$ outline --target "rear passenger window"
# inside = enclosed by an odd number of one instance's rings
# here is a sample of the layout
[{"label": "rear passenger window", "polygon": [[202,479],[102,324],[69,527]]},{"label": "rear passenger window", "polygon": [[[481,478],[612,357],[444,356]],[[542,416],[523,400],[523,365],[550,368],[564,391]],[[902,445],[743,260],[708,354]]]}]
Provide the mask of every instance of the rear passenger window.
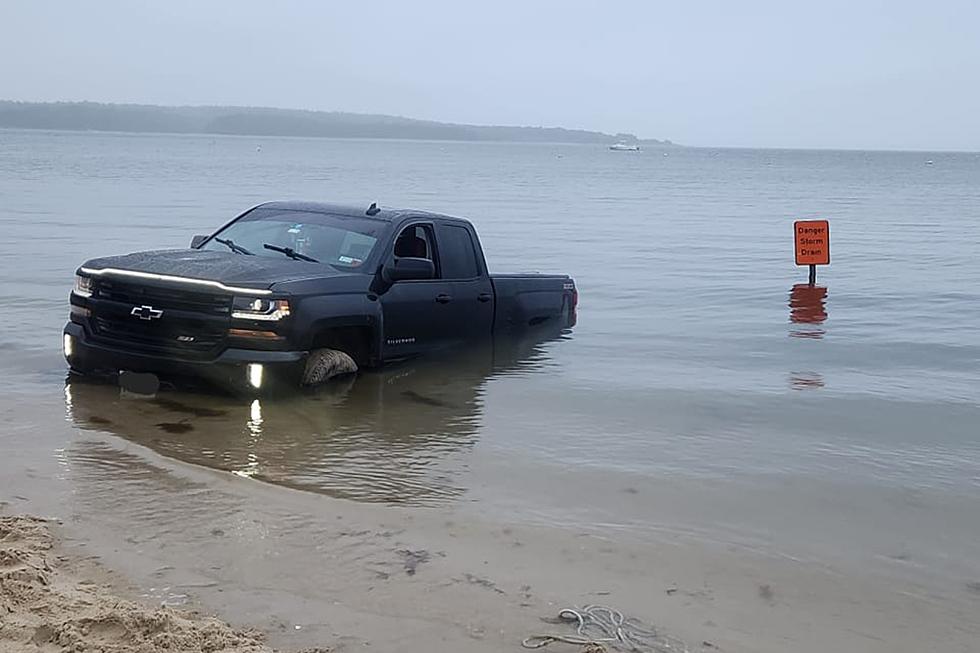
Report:
[{"label": "rear passenger window", "polygon": [[468,230],[463,227],[448,225],[441,225],[439,231],[439,252],[442,269],[442,277],[446,279],[470,279],[479,276],[476,254],[471,236]]}]

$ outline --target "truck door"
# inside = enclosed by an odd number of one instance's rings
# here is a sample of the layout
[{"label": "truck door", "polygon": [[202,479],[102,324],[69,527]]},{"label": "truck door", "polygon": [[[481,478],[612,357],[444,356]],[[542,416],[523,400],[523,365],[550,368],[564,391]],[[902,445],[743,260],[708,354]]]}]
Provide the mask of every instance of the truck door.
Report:
[{"label": "truck door", "polygon": [[441,221],[436,223],[437,250],[441,277],[451,283],[452,293],[451,312],[453,323],[451,338],[454,342],[490,337],[494,312],[494,291],[481,257],[477,256],[477,249],[473,232],[462,224]]},{"label": "truck door", "polygon": [[414,223],[404,227],[396,238],[393,250],[388,256],[402,257],[428,258],[436,264],[436,279],[396,281],[380,298],[383,312],[383,359],[390,360],[409,357],[446,346],[449,342],[451,330],[455,325],[452,302],[453,289],[451,283],[439,278],[439,264],[435,257],[433,224],[429,223]]}]

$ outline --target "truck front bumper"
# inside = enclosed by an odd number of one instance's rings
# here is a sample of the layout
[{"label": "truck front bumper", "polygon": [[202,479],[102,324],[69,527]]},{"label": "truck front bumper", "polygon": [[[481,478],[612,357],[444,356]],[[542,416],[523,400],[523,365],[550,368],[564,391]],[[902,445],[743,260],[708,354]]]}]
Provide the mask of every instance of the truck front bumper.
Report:
[{"label": "truck front bumper", "polygon": [[257,350],[238,348],[228,348],[212,360],[185,359],[163,355],[155,355],[118,348],[92,340],[81,323],[69,322],[64,329],[64,354],[69,365],[75,372],[112,374],[122,371],[147,372],[167,377],[191,377],[200,378],[222,386],[246,390],[259,390],[276,380],[289,379],[298,382],[308,351]]}]

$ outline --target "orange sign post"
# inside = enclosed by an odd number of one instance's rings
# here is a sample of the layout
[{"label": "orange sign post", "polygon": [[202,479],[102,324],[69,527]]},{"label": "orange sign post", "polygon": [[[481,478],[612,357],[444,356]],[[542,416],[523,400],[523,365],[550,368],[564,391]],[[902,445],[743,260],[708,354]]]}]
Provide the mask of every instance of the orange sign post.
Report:
[{"label": "orange sign post", "polygon": [[794,221],[795,257],[796,265],[809,265],[809,285],[814,286],[816,282],[816,265],[828,265],[830,261],[830,249],[829,222],[825,220]]}]

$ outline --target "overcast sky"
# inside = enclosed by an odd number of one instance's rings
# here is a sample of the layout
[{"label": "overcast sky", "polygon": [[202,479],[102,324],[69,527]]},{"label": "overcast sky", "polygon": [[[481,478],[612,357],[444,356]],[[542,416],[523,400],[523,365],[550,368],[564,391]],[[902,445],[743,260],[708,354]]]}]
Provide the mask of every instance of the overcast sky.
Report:
[{"label": "overcast sky", "polygon": [[455,122],[578,127],[709,146],[940,149],[980,150],[980,1],[756,0],[599,2],[514,0],[357,2],[224,0],[97,1],[1,0],[0,5],[0,99],[81,100],[167,104],[231,104],[384,113]]}]

